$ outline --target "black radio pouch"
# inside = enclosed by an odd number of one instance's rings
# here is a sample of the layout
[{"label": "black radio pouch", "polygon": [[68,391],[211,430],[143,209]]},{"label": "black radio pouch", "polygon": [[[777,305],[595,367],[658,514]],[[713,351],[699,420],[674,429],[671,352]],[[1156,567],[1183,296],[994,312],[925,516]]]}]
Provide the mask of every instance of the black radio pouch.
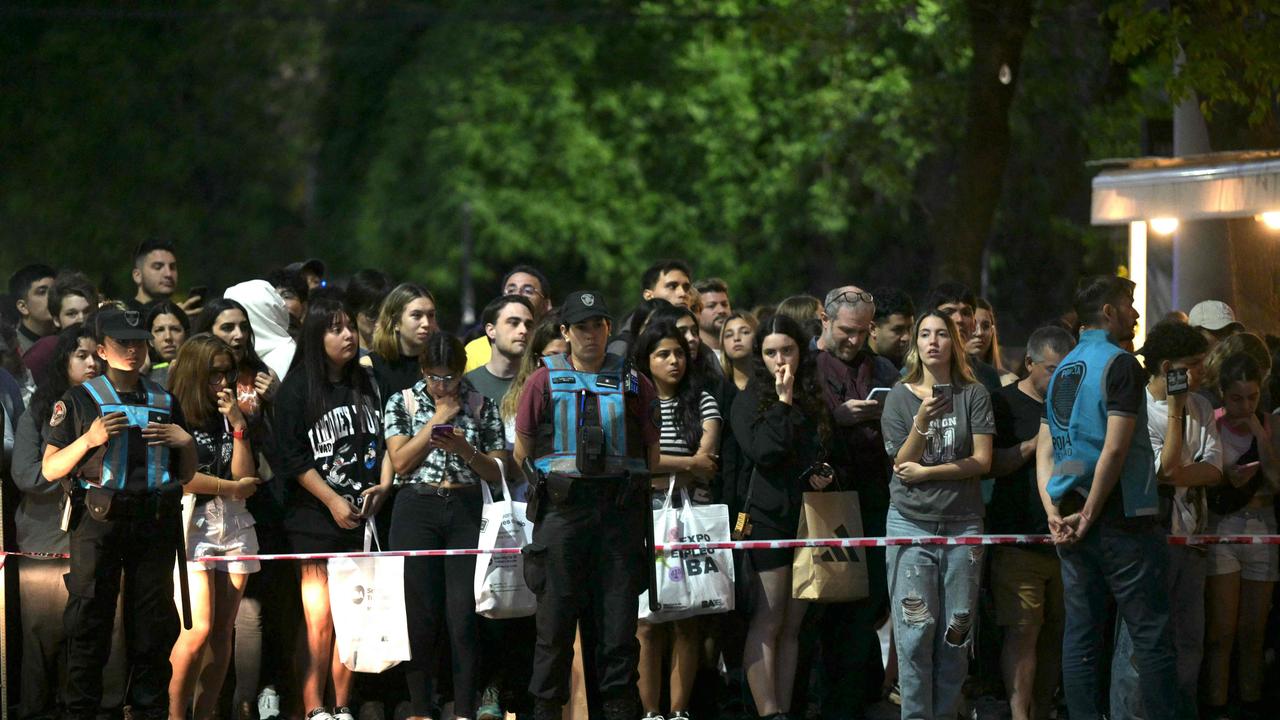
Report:
[{"label": "black radio pouch", "polygon": [[600,407],[595,395],[582,391],[578,418],[576,468],[582,475],[603,475],[606,469],[606,451],[604,430],[600,422]]},{"label": "black radio pouch", "polygon": [[115,491],[104,487],[92,486],[85,491],[84,499],[86,508],[92,518],[98,521],[106,521],[110,518]]}]

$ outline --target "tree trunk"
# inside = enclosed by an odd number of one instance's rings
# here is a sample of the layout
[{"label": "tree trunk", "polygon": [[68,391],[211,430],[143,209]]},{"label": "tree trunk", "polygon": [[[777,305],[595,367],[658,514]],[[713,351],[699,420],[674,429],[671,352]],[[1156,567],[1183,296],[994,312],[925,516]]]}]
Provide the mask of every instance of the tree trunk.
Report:
[{"label": "tree trunk", "polygon": [[968,91],[965,133],[960,150],[951,203],[935,225],[932,234],[939,251],[940,263],[935,266],[934,281],[955,280],[964,282],[976,291],[979,287],[984,251],[1000,196],[1011,144],[1009,119],[1025,38],[1030,29],[1033,12],[1031,0],[965,0],[973,54]]}]

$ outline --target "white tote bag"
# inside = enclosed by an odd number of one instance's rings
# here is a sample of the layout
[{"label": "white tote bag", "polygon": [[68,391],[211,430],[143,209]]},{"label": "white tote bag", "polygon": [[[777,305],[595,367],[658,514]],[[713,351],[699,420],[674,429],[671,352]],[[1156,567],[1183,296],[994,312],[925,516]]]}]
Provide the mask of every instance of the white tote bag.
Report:
[{"label": "white tote bag", "polygon": [[[404,591],[404,557],[362,557],[358,558],[334,558],[328,560],[328,587],[337,648],[341,662],[352,671],[375,673],[381,672],[411,658],[407,626]],[[365,526],[365,552],[377,545],[376,532],[373,519],[368,519]]]},{"label": "white tote bag", "polygon": [[[654,560],[657,564],[657,591],[660,608],[657,613],[650,611],[647,590],[639,596],[639,619],[644,622],[661,623],[700,615],[733,611],[735,602],[733,558],[730,550],[665,550],[657,553]],[[727,505],[709,505],[697,506],[691,503],[687,490],[680,488],[681,507],[673,508],[674,477],[661,509],[654,510],[654,536],[658,544],[681,542],[726,542],[730,540],[729,512]]]},{"label": "white tote bag", "polygon": [[[477,557],[474,579],[474,593],[477,613],[490,619],[504,619],[532,616],[537,610],[537,600],[523,578],[523,554],[499,554],[484,553]],[[533,524],[526,518],[526,503],[514,502],[507,484],[504,464],[498,460],[504,500],[495,503],[487,483],[482,480],[483,510],[480,528],[479,549],[485,550],[497,548],[521,548],[532,541]]]}]

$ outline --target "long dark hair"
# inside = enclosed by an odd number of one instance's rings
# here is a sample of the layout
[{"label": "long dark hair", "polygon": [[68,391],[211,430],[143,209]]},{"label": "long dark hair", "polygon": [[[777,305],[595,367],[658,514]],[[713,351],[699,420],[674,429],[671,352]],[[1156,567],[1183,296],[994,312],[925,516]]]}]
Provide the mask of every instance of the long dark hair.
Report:
[{"label": "long dark hair", "polygon": [[218,317],[222,312],[233,309],[242,312],[248,324],[249,330],[245,341],[243,358],[238,361],[238,366],[242,369],[249,369],[255,372],[267,372],[267,366],[258,356],[255,348],[256,340],[249,314],[243,305],[238,301],[227,298],[219,298],[212,300],[205,304],[192,329],[194,333],[212,333]]},{"label": "long dark hair", "polygon": [[703,433],[701,418],[701,389],[691,376],[690,350],[681,330],[671,321],[650,322],[635,342],[633,352],[633,366],[651,380],[650,355],[660,342],[669,339],[676,340],[686,359],[685,371],[676,386],[675,398],[676,402],[675,429],[682,437],[691,451],[696,452]]},{"label": "long dark hair", "polygon": [[[714,351],[702,343],[697,359],[690,356],[690,350],[686,348],[687,364],[686,374],[690,375],[695,386],[699,389],[708,389],[713,381],[720,377],[713,366],[718,362]],[[674,325],[683,318],[687,317],[693,320],[695,333],[701,332],[698,317],[692,310],[685,306],[677,306],[669,304],[659,306],[649,315],[648,324],[667,323]]]},{"label": "long dark hair", "polygon": [[33,413],[36,427],[42,429],[49,419],[53,405],[65,395],[72,385],[68,373],[69,360],[79,348],[81,339],[90,339],[96,346],[96,339],[91,327],[81,323],[77,323],[69,326],[57,334],[57,341],[45,377],[35,391],[29,404],[29,412]]},{"label": "long dark hair", "polygon": [[817,377],[816,359],[809,346],[810,338],[799,322],[786,315],[778,313],[761,322],[757,328],[753,339],[752,378],[749,385],[756,388],[760,398],[759,410],[763,412],[780,401],[774,389],[775,383],[774,376],[763,363],[763,341],[772,334],[782,334],[791,338],[797,345],[799,361],[793,387],[795,403],[809,419],[817,425],[822,443],[826,446],[831,433],[830,422]]},{"label": "long dark hair", "polygon": [[[313,299],[308,305],[307,313],[304,318],[300,335],[299,354],[307,385],[307,425],[312,424],[332,408],[326,401],[328,390],[335,385],[328,378],[324,339],[329,329],[338,318],[345,317],[353,331],[358,335],[353,314],[339,298],[325,295]],[[358,406],[367,403],[377,413],[381,411],[377,392],[367,372],[360,366],[357,354],[342,368],[340,383],[352,389],[354,396],[351,402]],[[364,427],[361,421],[357,427]]]}]

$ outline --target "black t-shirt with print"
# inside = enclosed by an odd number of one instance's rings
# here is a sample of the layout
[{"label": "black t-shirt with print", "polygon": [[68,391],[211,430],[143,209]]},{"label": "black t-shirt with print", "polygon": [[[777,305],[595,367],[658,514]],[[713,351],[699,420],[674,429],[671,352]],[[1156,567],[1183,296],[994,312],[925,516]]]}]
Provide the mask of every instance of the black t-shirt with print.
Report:
[{"label": "black t-shirt with print", "polygon": [[[380,463],[383,452],[381,418],[376,397],[363,397],[360,406],[355,405],[356,392],[346,384],[324,384],[322,403],[329,410],[310,423],[307,416],[308,382],[304,371],[289,374],[277,396],[275,416],[275,455],[273,464],[277,475],[297,483],[299,477],[311,470],[315,470],[334,492],[358,507],[363,501],[362,492],[380,481]],[[317,535],[348,535],[352,532],[338,528],[327,508],[305,488],[295,486],[290,494],[285,524],[288,531]]]}]

